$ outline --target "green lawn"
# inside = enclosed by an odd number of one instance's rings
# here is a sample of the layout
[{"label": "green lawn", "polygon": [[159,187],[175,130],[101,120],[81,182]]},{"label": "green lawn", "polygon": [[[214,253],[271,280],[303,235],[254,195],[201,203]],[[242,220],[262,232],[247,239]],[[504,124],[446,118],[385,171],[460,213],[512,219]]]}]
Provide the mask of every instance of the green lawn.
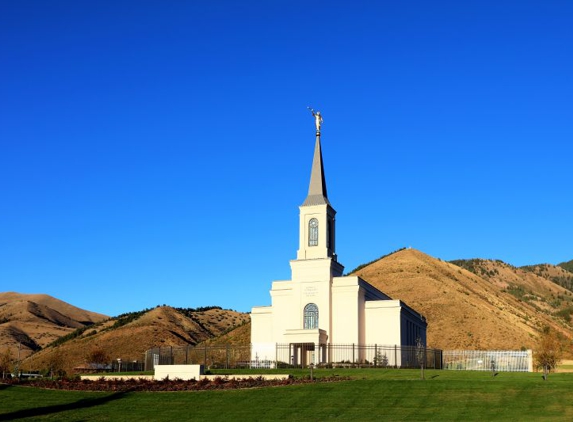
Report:
[{"label": "green lawn", "polygon": [[[573,388],[573,374],[551,374],[548,381],[544,382],[539,373],[499,373],[495,378],[488,372],[442,371],[426,371],[426,381],[419,380],[419,370],[340,369],[336,370],[315,370],[318,377],[335,374],[351,376],[353,380],[334,383],[321,383],[247,390],[151,393],[94,393],[40,390],[23,386],[13,387],[0,385],[0,420],[27,420],[98,421],[149,420],[157,421],[190,420],[233,420],[237,421],[300,420],[324,421],[329,419],[348,420],[432,420],[447,421],[451,420],[470,421],[499,420],[525,421],[530,420],[573,421],[573,404],[570,399]],[[297,375],[308,374],[308,371],[288,371]]]}]

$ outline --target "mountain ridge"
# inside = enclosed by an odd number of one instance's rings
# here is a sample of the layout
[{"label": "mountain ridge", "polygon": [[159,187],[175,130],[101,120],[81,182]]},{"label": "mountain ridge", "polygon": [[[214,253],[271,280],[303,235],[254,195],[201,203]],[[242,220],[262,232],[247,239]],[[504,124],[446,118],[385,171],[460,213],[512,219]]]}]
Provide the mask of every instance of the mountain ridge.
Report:
[{"label": "mountain ridge", "polygon": [[573,273],[573,260],[570,260],[570,261],[559,263],[558,266],[561,267],[569,272]]},{"label": "mountain ridge", "polygon": [[[359,270],[355,273],[390,296],[401,300],[426,316],[428,320],[428,345],[443,349],[465,348],[470,349],[509,349],[531,348],[543,327],[550,326],[570,338],[573,331],[569,322],[550,313],[561,311],[564,307],[556,307],[547,302],[558,297],[569,305],[573,299],[572,292],[548,280],[515,268],[498,260],[472,260],[473,272],[451,262],[445,262],[413,249],[404,249],[391,254]],[[527,295],[518,297],[521,290]],[[517,289],[518,294],[513,294],[513,288]],[[530,295],[530,291],[540,296]]]},{"label": "mountain ridge", "polygon": [[22,357],[28,356],[46,346],[55,340],[79,328],[88,326],[108,318],[104,315],[79,308],[46,294],[25,294],[13,292],[0,293],[0,350],[17,347]]},{"label": "mountain ridge", "polygon": [[142,361],[145,351],[157,347],[181,346],[186,345],[192,346],[227,333],[230,329],[239,327],[245,324],[249,318],[247,314],[215,307],[204,307],[200,312],[193,309],[173,308],[166,305],[126,314],[97,323],[86,328],[82,328],[28,357],[23,363],[23,367],[36,368],[45,368],[51,366],[55,360],[64,362],[63,369],[69,373],[75,368],[84,364],[90,351],[103,350],[110,359],[121,358],[124,362]]},{"label": "mountain ridge", "polygon": [[[428,346],[443,349],[512,349],[533,348],[540,332],[546,327],[550,327],[569,339],[573,337],[573,294],[571,290],[573,274],[561,265],[543,264],[515,267],[500,260],[483,259],[479,258],[446,262],[411,248],[402,248],[358,267],[353,273],[360,276],[377,288],[392,297],[402,301],[428,318]],[[206,344],[250,344],[250,315],[215,306],[198,308],[173,308],[164,306],[127,313],[112,318],[78,308],[45,294],[25,295],[13,292],[0,293],[0,339],[12,338],[12,348],[16,338],[21,342],[25,357],[35,352],[27,361],[31,368],[48,364],[55,354],[61,354],[69,364],[68,369],[85,362],[86,350],[104,348],[114,358],[140,360],[144,351],[155,347]]]}]

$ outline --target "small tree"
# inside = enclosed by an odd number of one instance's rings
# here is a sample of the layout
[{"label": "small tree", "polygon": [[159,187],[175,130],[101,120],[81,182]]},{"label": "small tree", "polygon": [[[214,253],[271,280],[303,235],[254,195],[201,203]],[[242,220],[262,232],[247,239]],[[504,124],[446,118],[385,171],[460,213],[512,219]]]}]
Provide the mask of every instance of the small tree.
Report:
[{"label": "small tree", "polygon": [[87,364],[90,365],[93,369],[97,369],[102,368],[111,361],[110,357],[104,349],[100,347],[96,347],[89,352],[86,357]]},{"label": "small tree", "polygon": [[426,355],[426,348],[422,341],[420,337],[417,337],[416,342],[416,356],[421,368],[421,379],[424,380],[425,378],[424,371],[424,367]]},{"label": "small tree", "polygon": [[49,373],[52,378],[55,376],[61,377],[66,375],[64,368],[64,362],[65,364],[64,358],[60,350],[56,348],[50,356],[48,360],[48,367]]},{"label": "small tree", "polygon": [[545,327],[540,337],[534,354],[536,367],[539,369],[543,369],[543,379],[547,380],[548,375],[551,370],[555,369],[560,362],[562,354],[562,344],[558,335],[555,331],[552,331],[549,327]]},{"label": "small tree", "polygon": [[378,349],[373,359],[375,366],[379,366],[384,368],[387,367],[388,363],[388,357],[379,350]]},{"label": "small tree", "polygon": [[6,374],[10,374],[10,369],[14,361],[11,350],[8,347],[0,356],[0,370],[2,373],[2,378],[6,378]]}]

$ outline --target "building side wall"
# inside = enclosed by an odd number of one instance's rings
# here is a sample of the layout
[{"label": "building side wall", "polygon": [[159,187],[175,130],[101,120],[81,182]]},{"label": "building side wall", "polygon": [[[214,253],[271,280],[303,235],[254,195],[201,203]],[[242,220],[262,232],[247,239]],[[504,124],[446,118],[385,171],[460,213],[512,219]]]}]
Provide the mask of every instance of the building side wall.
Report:
[{"label": "building side wall", "polygon": [[276,348],[277,343],[273,342],[271,343],[252,343],[251,360],[254,361],[275,361],[277,358],[277,352]]},{"label": "building side wall", "polygon": [[276,360],[276,342],[273,336],[273,309],[270,305],[265,307],[253,307],[251,314],[251,332],[252,354],[252,359],[272,360]]},{"label": "building side wall", "polygon": [[253,307],[251,314],[251,343],[258,343],[273,342],[273,310],[271,306],[267,306],[265,307]]},{"label": "building side wall", "polygon": [[284,342],[283,335],[287,329],[296,326],[297,322],[297,315],[295,311],[299,305],[296,294],[300,287],[290,281],[286,282],[282,282],[274,282],[271,292],[271,296],[273,312],[272,323],[272,341],[278,343]]},{"label": "building side wall", "polygon": [[401,329],[402,333],[401,338],[401,344],[408,346],[416,346],[418,337],[424,346],[426,345],[426,335],[427,323],[422,317],[410,308],[402,304],[401,313]]},{"label": "building side wall", "polygon": [[400,301],[396,300],[375,300],[375,301],[365,301],[365,344],[394,345],[401,345],[401,312]]},{"label": "building side wall", "polygon": [[357,277],[334,277],[332,285],[332,324],[331,335],[329,339],[329,343],[346,344],[361,344],[361,317],[364,300],[363,299],[363,294],[357,281]]}]

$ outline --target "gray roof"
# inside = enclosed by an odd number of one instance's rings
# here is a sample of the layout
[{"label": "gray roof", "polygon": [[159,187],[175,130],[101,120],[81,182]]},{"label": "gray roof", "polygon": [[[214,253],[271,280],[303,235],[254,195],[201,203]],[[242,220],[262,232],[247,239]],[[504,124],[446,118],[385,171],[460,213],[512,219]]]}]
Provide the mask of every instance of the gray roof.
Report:
[{"label": "gray roof", "polygon": [[324,173],[320,140],[320,133],[317,133],[314,155],[312,167],[308,194],[302,206],[320,205],[325,204],[330,205],[327,196],[327,191]]}]

